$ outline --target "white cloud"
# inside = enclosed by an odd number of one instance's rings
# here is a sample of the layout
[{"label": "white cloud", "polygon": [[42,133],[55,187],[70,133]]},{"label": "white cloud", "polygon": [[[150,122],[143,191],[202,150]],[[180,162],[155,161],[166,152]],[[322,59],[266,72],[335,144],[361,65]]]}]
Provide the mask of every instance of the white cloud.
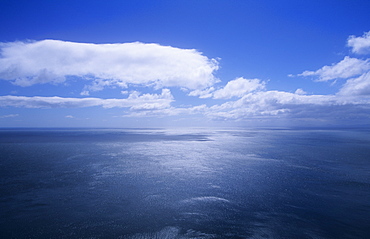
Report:
[{"label": "white cloud", "polygon": [[370,72],[368,72],[358,77],[347,80],[347,81],[341,89],[338,94],[343,95],[353,95],[351,96],[360,95],[370,95]]},{"label": "white cloud", "polygon": [[[315,71],[305,71],[299,76],[316,76],[319,82],[346,78],[346,82],[336,95],[310,95],[300,88],[293,93],[281,91],[266,91],[266,82],[256,79],[246,79],[242,77],[231,80],[222,87],[215,87],[217,80],[212,74],[218,69],[218,63],[195,50],[187,50],[153,44],[134,43],[118,44],[87,44],[48,40],[36,42],[0,43],[1,52],[0,63],[0,78],[21,86],[46,83],[57,84],[68,80],[70,76],[77,76],[90,83],[81,89],[81,94],[87,98],[43,97],[39,96],[28,97],[24,96],[0,96],[0,107],[47,108],[76,108],[80,107],[129,108],[125,112],[126,117],[197,115],[214,119],[232,119],[236,120],[265,117],[281,117],[318,119],[334,117],[354,117],[358,115],[370,118],[370,59],[358,59],[347,56],[341,61],[335,64],[325,66]],[[222,99],[223,104],[211,103],[211,99],[206,101],[208,105],[204,104],[179,108],[170,105],[174,100],[170,90],[165,87],[178,87],[189,95],[201,98]],[[120,91],[126,99],[107,99],[87,97],[90,92],[103,89],[106,87],[121,87]],[[349,37],[348,44],[357,53],[363,52],[366,47],[366,39],[370,38],[370,31],[361,38]],[[132,91],[132,86],[150,86],[163,89],[160,94],[143,94],[137,91]],[[19,115],[4,115],[0,118],[11,118]],[[74,118],[71,114],[65,118]]]},{"label": "white cloud", "polygon": [[352,47],[352,51],[353,53],[362,54],[366,54],[370,53],[370,31],[365,33],[364,34],[362,37],[350,36],[348,39],[347,45],[350,47]]},{"label": "white cloud", "polygon": [[229,101],[219,105],[208,106],[204,104],[201,105],[179,108],[171,106],[173,99],[171,92],[167,89],[163,89],[161,94],[144,94],[134,91],[125,99],[76,98],[48,97],[0,96],[0,107],[48,108],[98,107],[111,108],[115,107],[122,108],[129,108],[130,110],[126,112],[124,116],[129,117],[143,117],[152,116],[157,117],[181,115],[195,115],[204,116],[211,119],[224,119],[237,120],[250,119],[264,117],[268,118],[275,117],[309,118],[320,119],[340,117],[355,117],[358,115],[370,117],[370,98],[346,95],[342,94],[332,95],[306,95],[281,91],[256,91],[249,93],[234,101]]},{"label": "white cloud", "polygon": [[[214,105],[204,110],[204,112],[208,117],[238,120],[243,119],[259,117],[268,117],[281,116],[315,118],[340,116],[349,116],[348,112],[354,113],[353,112],[359,109],[370,108],[370,98],[361,98],[349,96],[327,95],[302,95],[280,91],[262,91],[258,92],[250,93],[235,101],[230,101],[220,105]],[[367,116],[370,117],[370,112]]]},{"label": "white cloud", "polygon": [[141,109],[161,109],[170,107],[171,102],[173,101],[173,97],[169,89],[163,89],[161,94],[142,94],[141,96],[139,92],[134,92],[129,95],[127,99],[112,99],[90,98],[75,98],[51,97],[45,97],[35,96],[31,97],[21,96],[0,96],[0,107],[12,107],[35,108],[75,108],[99,106],[106,108],[112,108],[116,107],[121,108],[130,108],[134,110]]},{"label": "white cloud", "polygon": [[212,97],[213,93],[213,91],[216,89],[213,87],[209,87],[209,88],[202,90],[196,90],[192,91],[187,95],[192,96],[199,96],[199,98],[208,98]]},{"label": "white cloud", "polygon": [[[306,71],[297,76],[317,76],[319,81],[326,81],[340,79],[346,79],[346,81],[337,94],[338,98],[346,96],[363,96],[370,95],[370,59],[363,59],[353,58],[346,56],[343,60],[335,64],[329,66],[325,66],[320,69],[316,71]],[[370,53],[370,32],[367,32],[361,37],[350,36],[348,39],[347,45],[352,48],[353,53],[363,54]]]},{"label": "white cloud", "polygon": [[312,119],[321,120],[345,117],[356,117],[360,115],[370,118],[370,98],[340,95],[307,95],[298,90],[300,94],[281,91],[256,91],[247,94],[234,101],[229,101],[219,105],[208,106],[203,104],[186,108],[177,108],[173,107],[143,111],[137,111],[131,112],[124,116],[131,117],[160,116],[189,115],[193,114],[203,115],[211,119],[243,120],[244,119],[284,117],[306,119]]},{"label": "white cloud", "polygon": [[[364,60],[347,56],[339,63],[333,64],[330,66],[325,66],[320,69],[316,71],[306,71],[298,76],[317,76],[319,81],[327,81],[337,79],[347,79],[346,81],[337,94],[338,99],[343,99],[343,97],[352,97],[361,96],[362,101],[364,96],[370,96],[370,59],[364,59]],[[352,52],[360,54],[370,53],[370,31],[367,32],[361,37],[350,36],[348,39],[347,45],[352,48]]]},{"label": "white cloud", "polygon": [[72,118],[70,119],[74,118],[75,118],[75,117],[71,115],[67,115],[67,116],[64,117],[67,118]]},{"label": "white cloud", "polygon": [[77,76],[94,82],[84,89],[85,94],[88,90],[100,90],[107,86],[118,86],[124,88],[129,84],[134,84],[159,88],[166,87],[183,87],[189,89],[203,89],[214,84],[217,80],[213,75],[214,71],[218,69],[218,64],[216,60],[207,58],[194,49],[182,49],[154,44],[135,43],[113,44],[96,44],[78,43],[53,40],[45,40],[41,41],[1,43],[0,74],[0,79],[8,80],[19,86],[28,86],[36,84],[53,83],[60,83],[66,81],[69,76]]},{"label": "white cloud", "polygon": [[246,79],[240,76],[239,78],[229,81],[224,87],[217,90],[213,87],[207,89],[201,90],[195,90],[190,92],[188,96],[199,96],[199,98],[204,98],[223,99],[229,99],[235,97],[241,97],[246,94],[254,91],[261,90],[265,89],[265,82],[261,82],[261,80],[257,79]]},{"label": "white cloud", "polygon": [[143,111],[137,110],[139,111],[132,111],[125,115],[122,116],[124,117],[144,117],[153,116],[162,117],[167,116],[188,115],[193,115],[197,114],[200,115],[204,115],[208,108],[205,104],[201,104],[203,105],[194,106],[186,108],[180,108],[172,107],[160,109],[155,109]]},{"label": "white cloud", "polygon": [[308,93],[304,91],[304,90],[300,88],[296,90],[295,93],[296,94],[300,95],[304,95]]},{"label": "white cloud", "polygon": [[234,80],[228,82],[225,87],[214,92],[213,93],[213,98],[216,99],[229,99],[233,97],[241,97],[246,94],[254,91],[264,89],[265,87],[265,82],[262,82],[258,79],[245,79],[241,77]]},{"label": "white cloud", "polygon": [[297,76],[318,76],[318,81],[327,81],[340,78],[348,78],[360,75],[369,70],[370,70],[370,64],[369,60],[362,60],[355,58],[351,58],[347,56],[339,63],[333,64],[330,66],[325,66],[320,69],[316,71],[305,71]]}]

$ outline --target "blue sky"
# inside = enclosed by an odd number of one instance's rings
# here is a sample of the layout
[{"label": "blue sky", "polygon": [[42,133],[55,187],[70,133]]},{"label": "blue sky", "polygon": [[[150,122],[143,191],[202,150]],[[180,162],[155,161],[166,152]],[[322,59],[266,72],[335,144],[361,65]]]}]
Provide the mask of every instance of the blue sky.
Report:
[{"label": "blue sky", "polygon": [[0,7],[0,127],[158,127],[181,126],[319,126],[364,125],[370,121],[370,1],[249,1],[245,0],[203,1],[19,1],[2,0]]}]

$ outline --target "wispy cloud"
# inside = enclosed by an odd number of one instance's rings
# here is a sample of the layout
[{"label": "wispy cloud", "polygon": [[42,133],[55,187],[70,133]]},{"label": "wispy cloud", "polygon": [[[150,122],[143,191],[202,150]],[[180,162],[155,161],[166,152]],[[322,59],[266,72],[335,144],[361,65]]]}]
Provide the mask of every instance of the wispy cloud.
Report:
[{"label": "wispy cloud", "polygon": [[129,84],[158,87],[182,87],[190,89],[202,89],[213,85],[217,80],[212,73],[219,68],[216,60],[207,58],[199,52],[193,49],[183,49],[155,44],[134,43],[112,44],[92,44],[68,42],[56,40],[44,40],[42,41],[1,43],[0,78],[10,81],[18,86],[27,86],[38,84],[51,83],[55,84],[65,82],[69,76],[76,76],[93,82],[85,87],[83,95],[87,95],[89,90],[100,90],[108,86],[116,86],[124,88]]},{"label": "wispy cloud", "polygon": [[145,109],[161,109],[169,107],[171,102],[173,101],[173,97],[169,89],[163,89],[161,94],[141,94],[138,92],[134,92],[129,95],[127,99],[112,99],[90,98],[76,98],[52,97],[45,97],[35,96],[31,97],[21,96],[0,96],[0,107],[7,107],[40,108],[77,108],[99,106],[106,108],[112,108],[116,107],[120,108]]},{"label": "wispy cloud", "polygon": [[20,115],[18,114],[10,114],[6,115],[0,115],[0,119],[3,118],[12,118],[17,117]]}]

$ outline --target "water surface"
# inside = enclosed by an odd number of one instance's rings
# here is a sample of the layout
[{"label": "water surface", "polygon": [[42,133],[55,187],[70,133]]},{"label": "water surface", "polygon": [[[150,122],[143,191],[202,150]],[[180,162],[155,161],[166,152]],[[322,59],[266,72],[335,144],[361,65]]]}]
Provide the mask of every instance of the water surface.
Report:
[{"label": "water surface", "polygon": [[0,157],[1,197],[0,238],[370,238],[370,132],[362,130],[211,129],[1,129],[0,134]]}]

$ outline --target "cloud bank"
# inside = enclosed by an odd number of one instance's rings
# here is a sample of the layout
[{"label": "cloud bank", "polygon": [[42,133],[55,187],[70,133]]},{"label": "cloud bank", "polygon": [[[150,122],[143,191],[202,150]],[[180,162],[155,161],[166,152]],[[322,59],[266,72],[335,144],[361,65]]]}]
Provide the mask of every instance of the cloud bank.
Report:
[{"label": "cloud bank", "polygon": [[[26,87],[37,84],[56,84],[68,81],[70,77],[76,77],[89,83],[82,89],[81,98],[30,96],[18,96],[10,95],[0,96],[0,107],[37,108],[81,108],[86,107],[127,108],[123,116],[128,117],[201,115],[211,119],[236,120],[284,117],[317,120],[351,118],[370,118],[370,59],[363,57],[369,49],[370,31],[360,37],[350,36],[346,45],[351,47],[354,54],[361,54],[362,58],[346,56],[339,62],[324,66],[317,70],[307,70],[295,76],[312,77],[315,82],[338,82],[342,84],[336,94],[324,95],[307,94],[301,87],[293,93],[275,90],[267,90],[267,82],[260,79],[235,78],[221,85],[214,75],[218,67],[218,62],[205,56],[195,50],[182,49],[154,44],[135,43],[113,44],[88,44],[49,40],[34,42],[1,43],[0,79],[9,81],[18,86]],[[90,91],[101,90],[107,87],[120,87],[122,98],[106,98],[86,97]],[[202,102],[198,105],[174,106],[175,99],[169,87],[180,87],[190,102]],[[163,90],[158,94],[143,94],[131,88],[150,87]],[[1,117],[6,118],[14,117],[15,114]],[[200,99],[192,101],[196,97]]]}]

